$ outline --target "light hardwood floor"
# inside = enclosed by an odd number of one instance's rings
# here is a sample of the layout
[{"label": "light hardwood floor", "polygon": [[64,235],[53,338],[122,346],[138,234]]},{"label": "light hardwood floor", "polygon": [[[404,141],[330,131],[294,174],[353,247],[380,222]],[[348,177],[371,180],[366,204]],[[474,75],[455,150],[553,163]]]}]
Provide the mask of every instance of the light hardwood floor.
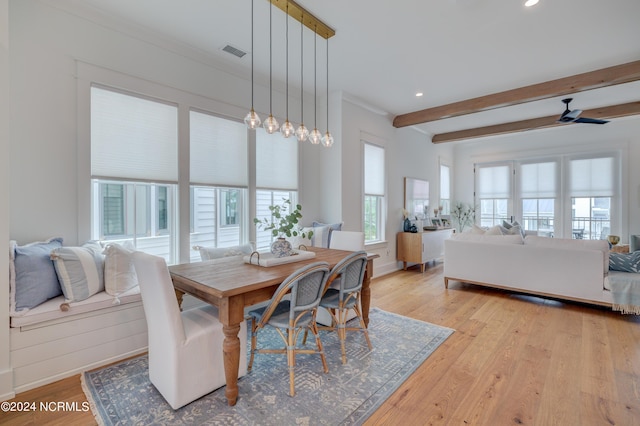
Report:
[{"label": "light hardwood floor", "polygon": [[[640,316],[622,315],[603,308],[521,295],[451,281],[448,291],[444,288],[441,263],[431,263],[423,274],[415,267],[372,280],[372,306],[414,318],[453,328],[455,332],[425,362],[368,420],[366,425],[520,425],[640,425]],[[52,424],[81,425],[96,424],[90,412],[74,412],[9,414],[0,412],[0,425],[39,425]],[[19,394],[15,401],[58,401],[85,402],[78,375],[47,386]]]}]

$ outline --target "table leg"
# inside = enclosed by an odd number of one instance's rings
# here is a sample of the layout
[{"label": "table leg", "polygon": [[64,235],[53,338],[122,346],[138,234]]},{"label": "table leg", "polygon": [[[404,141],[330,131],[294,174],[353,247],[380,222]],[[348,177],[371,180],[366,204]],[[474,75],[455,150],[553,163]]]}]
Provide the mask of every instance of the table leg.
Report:
[{"label": "table leg", "polygon": [[225,379],[226,383],[225,394],[229,406],[233,406],[236,404],[238,395],[238,375],[241,349],[238,334],[240,330],[240,324],[244,319],[244,301],[242,297],[232,297],[227,299],[222,299],[219,306],[219,318],[223,325],[223,332],[225,337],[223,343],[223,357],[225,372]]},{"label": "table leg", "polygon": [[178,305],[181,311],[182,311],[182,306],[183,297],[185,293],[180,290],[176,289],[174,289]]},{"label": "table leg", "polygon": [[369,321],[369,316],[370,300],[371,294],[370,285],[371,277],[373,273],[373,259],[368,259],[366,269],[363,281],[363,285],[361,291],[361,300],[362,314],[365,325],[368,327]]},{"label": "table leg", "polygon": [[240,330],[240,324],[230,325],[231,326],[223,325],[223,332],[225,336],[223,344],[223,352],[226,384],[225,393],[229,406],[233,406],[236,404],[238,393],[238,385],[237,387],[239,365],[240,349],[240,341],[238,337],[238,333]]}]

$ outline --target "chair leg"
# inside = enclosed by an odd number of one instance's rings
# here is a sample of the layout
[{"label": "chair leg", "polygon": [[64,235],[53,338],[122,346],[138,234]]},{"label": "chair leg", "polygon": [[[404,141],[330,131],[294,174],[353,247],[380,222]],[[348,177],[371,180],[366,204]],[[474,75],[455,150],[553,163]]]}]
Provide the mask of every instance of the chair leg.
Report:
[{"label": "chair leg", "polygon": [[257,331],[256,329],[257,325],[255,320],[256,319],[252,317],[251,326],[251,347],[250,358],[249,363],[247,369],[250,373],[254,359],[254,355],[256,351],[257,337]]},{"label": "chair leg", "polygon": [[326,372],[327,374],[329,370],[327,364],[326,359],[321,341],[319,335],[317,325],[314,321],[310,324],[311,330],[314,335],[316,339],[316,343],[317,349],[321,357],[322,362],[325,374]]},{"label": "chair leg", "polygon": [[341,346],[341,350],[342,364],[347,364],[346,355],[346,320],[348,309],[340,309],[338,312],[338,320],[337,327],[338,335],[340,342]]},{"label": "chair leg", "polygon": [[287,360],[289,372],[290,380],[290,395],[291,397],[295,396],[295,376],[294,372],[295,364],[295,341],[294,341],[296,333],[295,334],[293,330],[289,329],[287,331],[287,337],[288,341],[287,348]]},{"label": "chair leg", "polygon": [[361,311],[357,304],[353,306],[353,308],[359,321],[361,330],[363,331],[365,338],[369,348],[369,350],[372,350],[372,344],[371,344],[367,328],[364,322]]}]

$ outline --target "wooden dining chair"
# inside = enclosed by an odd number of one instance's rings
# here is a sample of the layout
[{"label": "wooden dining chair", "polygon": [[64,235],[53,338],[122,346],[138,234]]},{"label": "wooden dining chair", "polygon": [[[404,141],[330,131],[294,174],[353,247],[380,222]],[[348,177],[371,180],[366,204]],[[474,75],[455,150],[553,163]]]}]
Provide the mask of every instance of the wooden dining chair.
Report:
[{"label": "wooden dining chair", "polygon": [[[289,370],[290,396],[295,396],[295,384],[294,369],[297,354],[311,354],[316,353],[320,355],[325,373],[329,371],[315,320],[318,305],[324,292],[329,273],[328,262],[315,262],[297,270],[286,278],[278,288],[267,306],[250,311],[252,333],[251,338],[251,353],[248,368],[251,372],[255,353],[267,353],[286,354]],[[257,333],[268,326],[273,327],[278,333],[284,344],[284,348],[257,348]],[[304,348],[306,340],[306,331],[311,331],[316,341],[316,349]],[[305,338],[299,347],[298,338],[301,331],[305,331]],[[286,294],[290,294],[289,300],[282,300]]]},{"label": "wooden dining chair", "polygon": [[[217,308],[211,305],[206,305],[186,310],[180,311],[167,265],[163,258],[140,252],[133,252],[132,257],[140,287],[142,302],[148,330],[148,349],[149,379],[173,409],[179,408],[226,384],[222,348],[224,337],[222,324],[219,320]],[[238,336],[240,340],[240,354],[239,377],[246,375],[246,351],[247,335],[246,322],[242,322]]]},{"label": "wooden dining chair", "polygon": [[[363,251],[358,251],[347,256],[332,269],[330,276],[335,277],[330,288],[326,292],[320,302],[320,307],[325,308],[332,318],[331,325],[318,328],[325,330],[336,330],[341,344],[342,364],[346,364],[346,351],[345,344],[347,331],[358,331],[363,333],[370,351],[372,347],[366,326],[364,322],[360,305],[360,295],[367,263],[367,254]],[[348,314],[351,310],[358,319],[358,327],[347,327]],[[333,287],[337,285],[337,289]]]}]

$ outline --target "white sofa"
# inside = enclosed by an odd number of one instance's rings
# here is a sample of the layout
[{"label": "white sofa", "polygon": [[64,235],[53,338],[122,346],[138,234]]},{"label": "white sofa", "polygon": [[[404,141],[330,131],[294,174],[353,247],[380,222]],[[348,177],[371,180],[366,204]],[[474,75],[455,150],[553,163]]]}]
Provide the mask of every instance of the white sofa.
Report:
[{"label": "white sofa", "polygon": [[445,288],[453,280],[557,298],[608,306],[612,305],[612,296],[608,288],[609,252],[608,242],[601,240],[574,240],[533,236],[507,235],[500,236],[467,234],[463,233],[445,241],[444,270]]}]

